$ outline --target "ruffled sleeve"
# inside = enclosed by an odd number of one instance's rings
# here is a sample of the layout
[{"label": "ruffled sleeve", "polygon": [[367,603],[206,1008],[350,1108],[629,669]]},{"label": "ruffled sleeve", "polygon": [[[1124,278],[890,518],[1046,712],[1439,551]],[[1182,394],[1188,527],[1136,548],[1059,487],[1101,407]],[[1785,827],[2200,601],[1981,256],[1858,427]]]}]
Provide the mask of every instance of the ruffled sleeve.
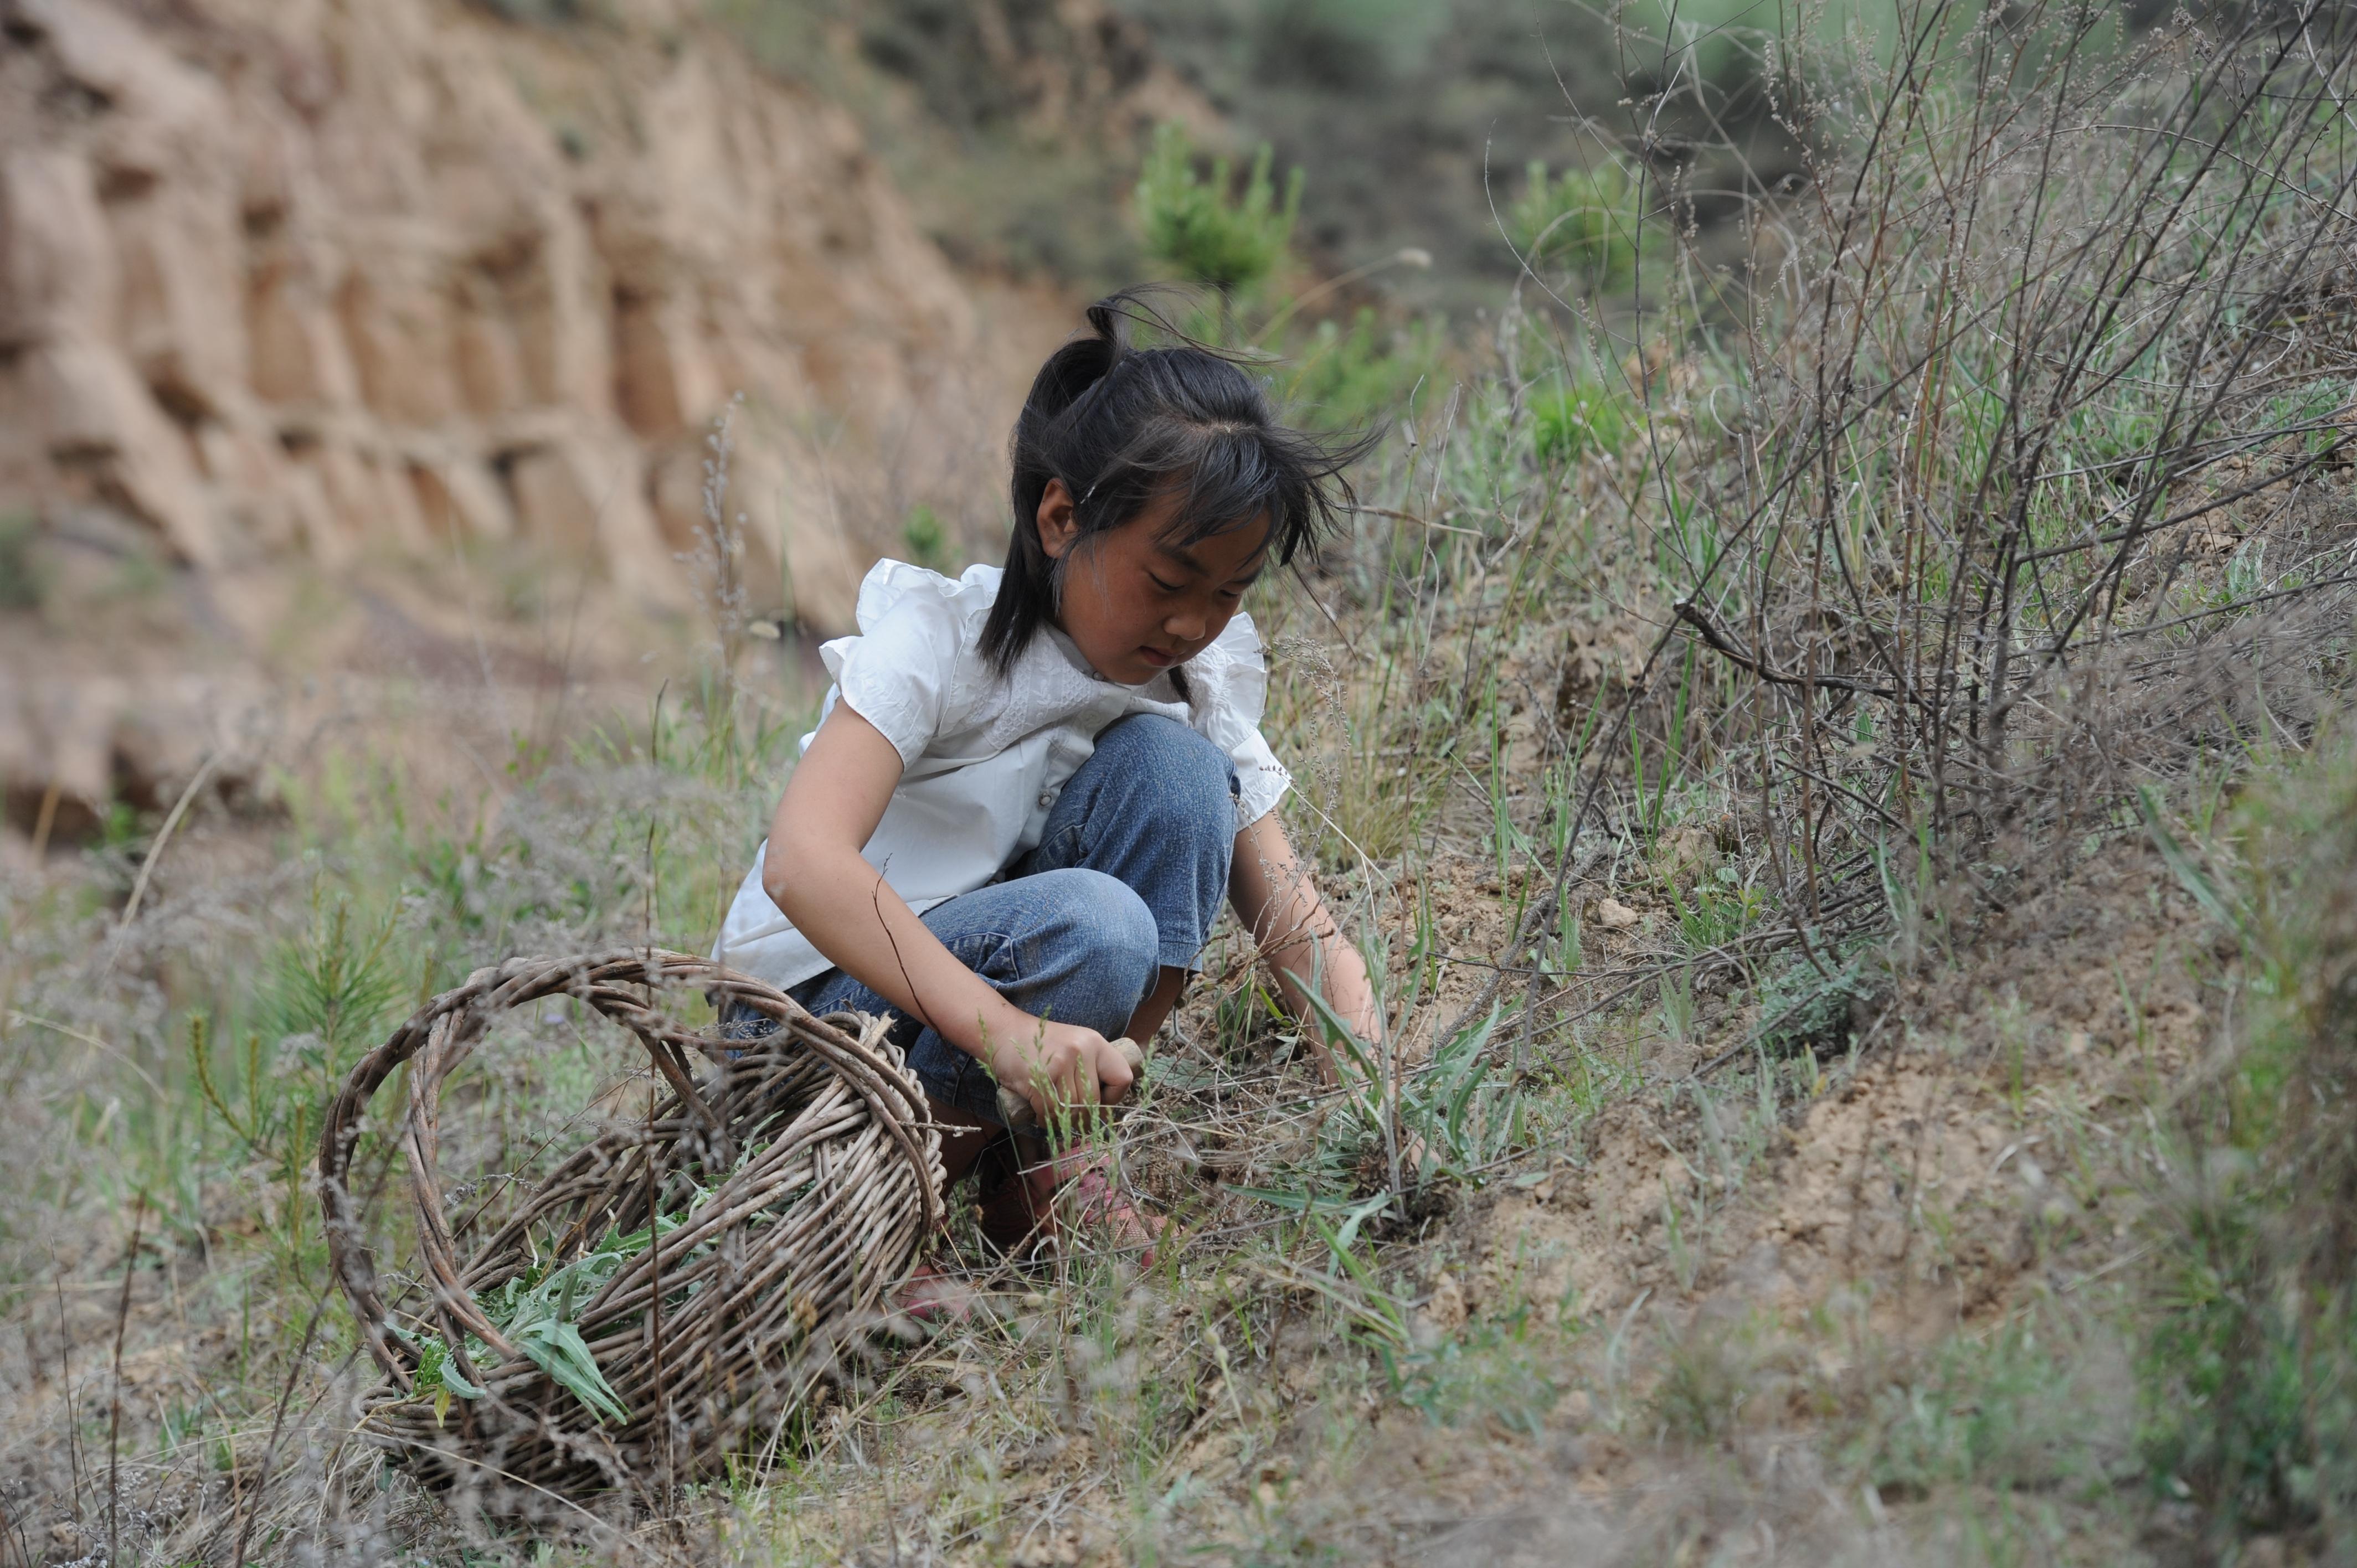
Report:
[{"label": "ruffled sleeve", "polygon": [[894,744],[906,768],[914,765],[942,728],[951,709],[962,660],[965,615],[960,603],[965,585],[904,563],[884,560],[872,569],[861,585],[856,609],[861,634],[826,642],[819,652],[842,700]]},{"label": "ruffled sleeve", "polygon": [[1292,782],[1292,776],[1277,759],[1259,728],[1266,707],[1268,679],[1264,648],[1249,615],[1238,613],[1215,642],[1186,665],[1191,725],[1228,753],[1234,762],[1239,779],[1239,820],[1245,826],[1256,822],[1275,809]]}]

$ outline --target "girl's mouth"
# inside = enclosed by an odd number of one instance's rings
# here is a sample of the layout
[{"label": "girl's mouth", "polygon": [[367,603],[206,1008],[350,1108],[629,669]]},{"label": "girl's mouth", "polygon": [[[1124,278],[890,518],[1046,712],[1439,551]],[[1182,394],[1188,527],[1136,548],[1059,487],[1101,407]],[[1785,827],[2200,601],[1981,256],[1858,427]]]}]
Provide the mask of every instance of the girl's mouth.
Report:
[{"label": "girl's mouth", "polygon": [[1141,658],[1152,667],[1157,669],[1168,668],[1179,661],[1175,656],[1146,646],[1141,646],[1138,651]]}]

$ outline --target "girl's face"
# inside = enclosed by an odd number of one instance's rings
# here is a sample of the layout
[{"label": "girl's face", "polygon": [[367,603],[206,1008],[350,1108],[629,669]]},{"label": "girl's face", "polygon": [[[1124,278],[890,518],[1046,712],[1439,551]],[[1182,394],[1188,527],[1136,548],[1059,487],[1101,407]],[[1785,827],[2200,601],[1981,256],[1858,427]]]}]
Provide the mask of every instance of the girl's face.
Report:
[{"label": "girl's face", "polygon": [[1064,564],[1059,624],[1098,673],[1123,685],[1139,685],[1200,652],[1222,632],[1265,564],[1269,531],[1265,521],[1244,524],[1183,546],[1169,536],[1179,496],[1168,490],[1138,515],[1082,542],[1071,495],[1060,480],[1049,480],[1036,519],[1045,553]]}]

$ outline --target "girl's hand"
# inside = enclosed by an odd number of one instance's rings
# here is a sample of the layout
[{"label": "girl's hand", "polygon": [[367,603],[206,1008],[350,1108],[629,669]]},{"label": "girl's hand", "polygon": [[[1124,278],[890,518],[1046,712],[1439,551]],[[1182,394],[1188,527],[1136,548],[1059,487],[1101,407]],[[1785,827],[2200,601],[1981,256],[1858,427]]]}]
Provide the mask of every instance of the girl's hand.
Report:
[{"label": "girl's hand", "polygon": [[1044,1124],[1057,1106],[1068,1112],[1084,1106],[1119,1101],[1130,1088],[1135,1074],[1110,1040],[1092,1029],[1026,1018],[1027,1027],[1003,1034],[992,1041],[987,1063],[996,1081],[1028,1099]]},{"label": "girl's hand", "polygon": [[952,1045],[985,1063],[998,1079],[1045,1113],[1052,1099],[1074,1108],[1121,1097],[1134,1076],[1124,1058],[1095,1031],[1042,1021],[1010,1004],[948,950],[860,853],[884,815],[903,769],[896,746],[852,708],[840,703],[824,721],[791,779],[772,824],[762,883],[780,908],[834,962],[874,989],[903,1015],[932,1026]]},{"label": "girl's hand", "polygon": [[1231,900],[1272,970],[1291,1012],[1307,1026],[1308,1040],[1322,1078],[1329,1086],[1338,1082],[1339,1067],[1327,1045],[1323,1019],[1308,999],[1314,989],[1356,1038],[1372,1046],[1384,1036],[1384,1015],[1361,954],[1340,929],[1317,890],[1309,873],[1290,846],[1277,814],[1273,811],[1238,833],[1231,876]]}]

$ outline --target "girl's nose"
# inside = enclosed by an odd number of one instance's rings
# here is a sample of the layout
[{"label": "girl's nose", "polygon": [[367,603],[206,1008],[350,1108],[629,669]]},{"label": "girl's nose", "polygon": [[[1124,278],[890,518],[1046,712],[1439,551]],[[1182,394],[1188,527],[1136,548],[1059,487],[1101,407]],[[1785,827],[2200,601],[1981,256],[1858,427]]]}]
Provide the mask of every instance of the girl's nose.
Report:
[{"label": "girl's nose", "polygon": [[1168,635],[1180,641],[1191,641],[1200,638],[1208,618],[1199,607],[1184,607],[1176,609],[1166,618],[1165,628]]}]

